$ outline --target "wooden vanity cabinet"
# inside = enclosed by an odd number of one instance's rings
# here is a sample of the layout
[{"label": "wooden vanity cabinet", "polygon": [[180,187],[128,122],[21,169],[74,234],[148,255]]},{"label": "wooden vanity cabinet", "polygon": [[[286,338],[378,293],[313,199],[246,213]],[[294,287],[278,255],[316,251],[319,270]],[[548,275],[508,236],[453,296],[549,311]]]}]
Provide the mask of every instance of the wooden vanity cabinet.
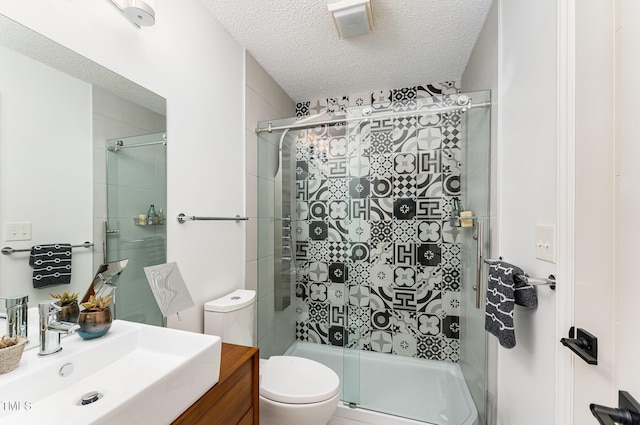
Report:
[{"label": "wooden vanity cabinet", "polygon": [[198,400],[177,418],[171,425],[259,425],[259,357],[257,348],[223,343],[221,353],[221,365],[219,381]]}]

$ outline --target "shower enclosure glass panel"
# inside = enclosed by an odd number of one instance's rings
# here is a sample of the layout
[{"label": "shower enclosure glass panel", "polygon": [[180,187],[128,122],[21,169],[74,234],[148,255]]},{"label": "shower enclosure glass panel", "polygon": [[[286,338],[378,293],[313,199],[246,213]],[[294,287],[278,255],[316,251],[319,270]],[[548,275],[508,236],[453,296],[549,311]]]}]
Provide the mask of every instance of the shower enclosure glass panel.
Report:
[{"label": "shower enclosure glass panel", "polygon": [[[118,319],[163,326],[163,318],[147,281],[143,268],[149,266],[166,262],[166,227],[163,215],[166,205],[166,132],[138,136],[107,140],[106,144],[107,156],[107,210],[108,218],[105,228],[106,238],[105,261],[129,260],[128,266],[118,281],[118,288],[115,294],[115,314]],[[150,223],[146,216],[152,203],[158,218]]]},{"label": "shower enclosure glass panel", "polygon": [[[268,175],[276,176],[273,187],[259,182],[259,209],[266,205],[265,214],[272,211],[270,203],[273,198],[274,219],[260,215],[259,230],[259,277],[279,268],[280,227],[278,209],[290,211],[295,203],[291,223],[295,246],[294,266],[281,290],[290,289],[295,315],[295,342],[291,348],[275,327],[258,335],[262,356],[286,353],[307,356],[331,366],[341,377],[344,401],[371,410],[435,424],[461,423],[473,414],[457,403],[465,397],[476,404],[481,424],[484,420],[486,389],[484,304],[476,308],[477,279],[485,276],[478,269],[478,223],[482,223],[488,234],[489,198],[489,92],[441,95],[400,102],[376,102],[335,113],[259,123],[258,127],[296,126],[259,135],[259,157],[265,164],[276,164]],[[259,322],[273,320],[273,298],[268,298],[277,277],[264,287],[259,284],[259,296],[267,301],[259,303]],[[474,218],[461,223],[458,213],[469,210]],[[292,194],[278,188],[292,185],[287,179],[296,179]],[[277,173],[295,167],[293,173]],[[459,384],[463,373],[467,384]],[[308,125],[333,120],[338,122]]]}]

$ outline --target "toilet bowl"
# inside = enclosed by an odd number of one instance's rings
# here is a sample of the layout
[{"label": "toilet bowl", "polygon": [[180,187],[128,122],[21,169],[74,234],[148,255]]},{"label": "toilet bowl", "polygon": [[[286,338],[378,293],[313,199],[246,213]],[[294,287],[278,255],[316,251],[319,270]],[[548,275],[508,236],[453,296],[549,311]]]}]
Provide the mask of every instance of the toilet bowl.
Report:
[{"label": "toilet bowl", "polygon": [[[336,410],[340,397],[340,381],[338,375],[330,368],[318,362],[304,358],[291,356],[273,356],[266,360],[260,360],[260,391],[259,404],[261,425],[326,425]],[[223,297],[205,303],[205,333],[220,336],[223,342],[250,346],[254,344],[255,291],[247,290],[237,290]]]},{"label": "toilet bowl", "polygon": [[340,383],[338,375],[332,370],[323,364],[304,358],[291,356],[273,356],[260,364],[260,424],[265,425],[326,425],[336,410],[340,397]]}]

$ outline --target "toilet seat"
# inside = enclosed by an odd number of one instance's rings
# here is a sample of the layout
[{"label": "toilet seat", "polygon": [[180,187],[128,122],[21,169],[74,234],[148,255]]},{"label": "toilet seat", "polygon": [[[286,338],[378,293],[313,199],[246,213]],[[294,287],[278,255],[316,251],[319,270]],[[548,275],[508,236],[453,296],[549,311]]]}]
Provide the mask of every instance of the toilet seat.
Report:
[{"label": "toilet seat", "polygon": [[304,358],[292,356],[273,356],[261,365],[261,373],[260,396],[276,402],[295,404],[301,404],[316,403],[328,400],[336,396],[340,390],[340,383],[338,375],[330,368],[320,363]]}]

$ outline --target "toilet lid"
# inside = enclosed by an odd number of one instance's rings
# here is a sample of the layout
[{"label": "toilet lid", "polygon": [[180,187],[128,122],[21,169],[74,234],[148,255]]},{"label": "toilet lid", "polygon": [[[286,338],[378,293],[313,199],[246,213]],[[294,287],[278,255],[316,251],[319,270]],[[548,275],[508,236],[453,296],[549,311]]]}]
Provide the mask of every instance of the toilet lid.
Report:
[{"label": "toilet lid", "polygon": [[330,368],[320,363],[304,358],[292,356],[271,356],[261,367],[261,376],[260,395],[273,401],[285,403],[297,404],[314,403],[329,400],[340,392],[340,381],[338,375]]}]

